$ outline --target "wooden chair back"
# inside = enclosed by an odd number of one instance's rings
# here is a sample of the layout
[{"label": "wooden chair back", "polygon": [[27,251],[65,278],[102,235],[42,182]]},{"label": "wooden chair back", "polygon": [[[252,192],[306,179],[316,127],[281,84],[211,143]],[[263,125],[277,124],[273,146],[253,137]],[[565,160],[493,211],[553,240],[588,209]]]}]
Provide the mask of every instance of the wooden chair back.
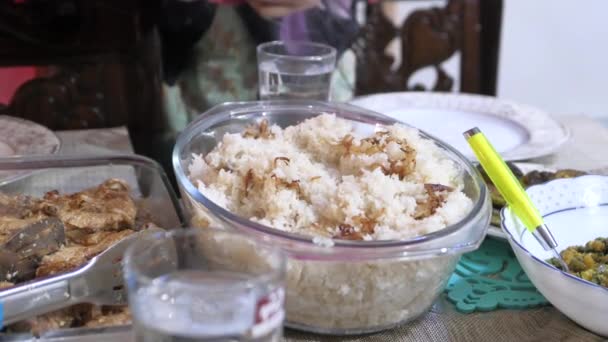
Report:
[{"label": "wooden chair back", "polygon": [[[386,12],[395,9],[396,3],[408,1],[383,1],[367,5],[365,12],[365,22],[358,38],[352,48],[356,57],[356,72],[355,95],[364,95],[372,93],[398,91],[456,91],[492,95],[496,93],[496,80],[502,9],[502,0],[446,0],[444,6],[437,6],[437,1],[409,1],[413,3],[430,3],[431,7],[417,9],[410,13],[400,25],[395,25]],[[412,77],[415,73],[424,68],[431,68],[436,76],[433,86],[426,86],[413,82]],[[455,83],[455,75],[450,75],[442,64],[456,53],[460,53],[459,82]],[[395,67],[395,57],[386,53],[387,46],[396,39],[400,42],[400,63]]]}]

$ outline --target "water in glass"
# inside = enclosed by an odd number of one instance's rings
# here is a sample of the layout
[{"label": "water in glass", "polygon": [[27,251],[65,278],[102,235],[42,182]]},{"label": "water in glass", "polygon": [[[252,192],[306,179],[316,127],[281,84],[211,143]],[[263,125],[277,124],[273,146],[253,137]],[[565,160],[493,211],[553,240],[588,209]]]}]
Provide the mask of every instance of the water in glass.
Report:
[{"label": "water in glass", "polygon": [[260,100],[289,99],[305,99],[325,101],[329,99],[330,84],[331,74],[334,68],[333,65],[326,65],[304,64],[281,60],[268,60],[259,64],[259,81]]},{"label": "water in glass", "polygon": [[149,286],[141,287],[130,301],[134,320],[135,340],[139,342],[183,342],[206,341],[222,342],[235,341],[272,341],[279,339],[275,329],[253,336],[250,329],[254,324],[260,289],[250,288],[231,289],[231,284],[246,282],[250,276],[240,273],[221,271],[180,270],[154,279]]}]

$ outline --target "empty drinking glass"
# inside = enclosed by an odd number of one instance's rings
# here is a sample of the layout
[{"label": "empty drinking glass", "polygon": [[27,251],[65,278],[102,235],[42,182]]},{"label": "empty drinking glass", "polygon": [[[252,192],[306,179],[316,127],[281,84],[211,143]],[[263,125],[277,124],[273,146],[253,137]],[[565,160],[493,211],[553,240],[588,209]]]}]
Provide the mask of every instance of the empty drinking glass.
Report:
[{"label": "empty drinking glass", "polygon": [[258,243],[244,235],[215,229],[180,229],[175,231],[150,234],[132,244],[126,252],[124,266],[136,341],[276,341],[282,337],[282,326],[284,318],[284,307],[285,257],[279,250]]},{"label": "empty drinking glass", "polygon": [[335,68],[336,60],[336,48],[323,44],[310,42],[288,41],[274,41],[258,45],[257,50],[259,85],[259,95],[261,100],[284,99],[306,99],[327,101],[330,97],[330,85],[331,75]]}]

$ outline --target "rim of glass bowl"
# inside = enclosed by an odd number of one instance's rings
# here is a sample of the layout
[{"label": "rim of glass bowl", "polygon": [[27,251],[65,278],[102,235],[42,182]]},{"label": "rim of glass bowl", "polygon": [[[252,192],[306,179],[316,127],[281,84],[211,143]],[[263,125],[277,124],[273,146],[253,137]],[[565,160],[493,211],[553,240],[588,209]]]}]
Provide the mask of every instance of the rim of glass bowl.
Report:
[{"label": "rim of glass bowl", "polygon": [[[464,167],[463,171],[470,174],[479,193],[478,197],[469,213],[457,223],[437,231],[405,240],[350,241],[333,239],[333,245],[330,249],[313,242],[313,237],[282,231],[247,219],[232,213],[216,204],[198,191],[185,172],[180,158],[183,148],[196,136],[227,119],[256,114],[262,118],[271,112],[290,110],[299,110],[305,113],[334,113],[338,116],[351,121],[372,125],[391,125],[396,123],[409,127],[413,127],[397,120],[381,114],[348,104],[306,100],[274,100],[270,101],[233,102],[220,104],[200,115],[187,126],[178,137],[173,151],[172,162],[178,182],[191,197],[205,207],[221,220],[232,225],[236,224],[266,235],[293,243],[305,243],[309,248],[318,247],[335,252],[340,249],[372,252],[380,248],[387,249],[419,246],[423,243],[431,243],[450,236],[471,224],[479,224],[486,205],[487,217],[483,224],[489,225],[490,215],[488,190],[478,171],[468,159],[454,148],[426,132],[419,131],[423,137],[432,140],[447,153],[450,158]],[[485,235],[486,228],[475,238],[461,239],[465,243],[449,242],[447,246],[434,246],[415,252],[394,251],[402,257],[427,254],[438,255],[463,253],[477,248]]]}]

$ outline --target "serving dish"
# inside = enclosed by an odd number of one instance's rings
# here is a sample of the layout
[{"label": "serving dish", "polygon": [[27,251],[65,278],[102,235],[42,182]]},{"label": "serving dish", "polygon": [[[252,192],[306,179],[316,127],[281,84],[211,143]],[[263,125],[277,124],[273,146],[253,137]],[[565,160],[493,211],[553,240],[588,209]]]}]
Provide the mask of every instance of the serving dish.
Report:
[{"label": "serving dish", "polygon": [[492,143],[506,161],[524,160],[544,156],[554,152],[570,138],[567,129],[547,113],[537,108],[488,96],[467,94],[416,92],[396,92],[368,95],[353,99],[350,103],[384,114],[417,127],[440,138],[474,161],[474,156],[460,133],[477,126],[492,139]]},{"label": "serving dish", "polygon": [[[576,175],[608,175],[608,169],[604,168],[601,168],[583,171],[584,170],[564,169],[558,169],[550,167],[547,167],[541,164],[524,162],[516,162],[512,164],[519,169],[523,175],[525,175],[532,172],[540,175],[547,174],[555,176],[559,178],[568,177],[572,177]],[[488,230],[488,236],[499,239],[507,240],[507,235],[501,227],[500,224],[500,209],[498,209],[498,213],[493,213],[492,222]],[[538,179],[533,182],[538,183],[539,181],[546,182],[540,179]],[[499,224],[494,224],[495,220],[499,220]],[[498,216],[495,219],[494,215]]]},{"label": "serving dish", "polygon": [[[502,226],[519,262],[529,278],[540,292],[559,310],[578,324],[598,334],[608,337],[608,327],[605,322],[608,315],[608,289],[565,272],[546,262],[554,255],[549,251],[545,251],[512,213],[507,206],[502,212]],[[554,180],[547,183],[530,187],[527,192],[551,230],[558,243],[558,252],[570,246],[581,245],[598,237],[608,237],[608,176],[589,175],[575,178]]]},{"label": "serving dish", "polygon": [[487,188],[474,167],[464,156],[450,146],[425,134],[423,138],[433,140],[460,169],[465,192],[473,202],[473,209],[458,223],[435,232],[406,240],[369,241],[365,242],[336,240],[331,247],[316,244],[313,238],[278,230],[237,216],[219,206],[200,193],[189,177],[188,168],[195,154],[206,154],[214,148],[226,133],[239,133],[261,119],[281,127],[287,127],[324,113],[329,113],[354,122],[357,131],[371,133],[380,125],[393,125],[397,120],[354,106],[311,101],[231,102],[215,107],[195,119],[179,136],[173,154],[173,164],[186,209],[191,225],[204,228],[211,225],[234,229],[281,248],[288,254],[287,291],[286,298],[287,326],[303,330],[331,334],[356,334],[383,330],[416,318],[427,311],[444,287],[461,254],[476,249],[484,238],[490,219],[490,206]]},{"label": "serving dish", "polygon": [[[177,199],[162,168],[155,162],[147,158],[135,155],[104,155],[92,157],[88,156],[51,156],[17,157],[0,159],[0,170],[25,171],[30,172],[21,178],[0,186],[0,192],[11,195],[23,194],[33,196],[40,196],[49,191],[57,190],[61,192],[72,193],[96,186],[111,178],[119,178],[124,180],[131,186],[131,196],[137,199],[139,207],[149,213],[153,222],[161,227],[169,229],[182,227],[184,222],[182,213]],[[66,341],[72,339],[82,340],[88,336],[97,340],[110,339],[128,332],[130,326],[111,326],[100,328],[74,328],[46,331],[39,336],[40,340],[51,341]],[[37,340],[32,334],[24,333],[13,334],[1,333],[0,340]]]},{"label": "serving dish", "polygon": [[[54,132],[43,126],[28,120],[5,115],[0,115],[0,158],[15,156],[42,155],[51,155],[59,153],[61,142],[59,138]],[[25,174],[25,171],[10,171],[0,170],[0,185],[11,181]]]}]

